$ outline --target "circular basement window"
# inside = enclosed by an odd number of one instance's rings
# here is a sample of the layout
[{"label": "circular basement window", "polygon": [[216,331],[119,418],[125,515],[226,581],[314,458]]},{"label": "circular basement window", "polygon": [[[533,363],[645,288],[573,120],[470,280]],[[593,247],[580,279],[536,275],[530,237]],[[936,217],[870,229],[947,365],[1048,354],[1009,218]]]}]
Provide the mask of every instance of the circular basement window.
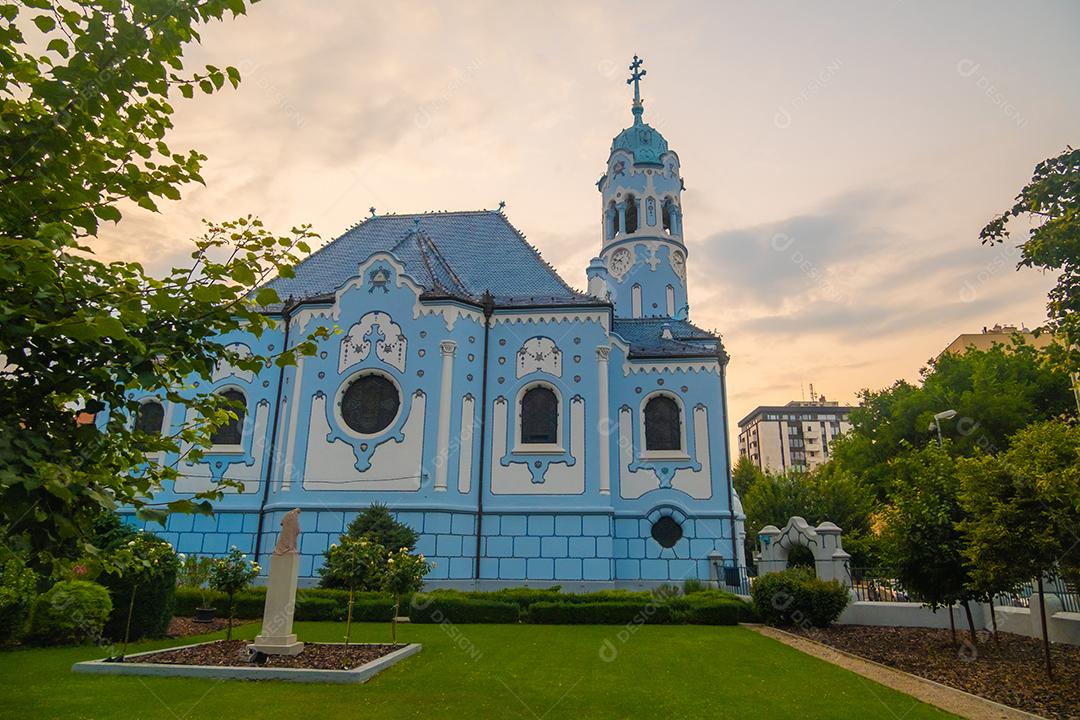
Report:
[{"label": "circular basement window", "polygon": [[652,538],[664,548],[672,548],[683,536],[681,525],[670,516],[663,516],[652,525],[651,532]]},{"label": "circular basement window", "polygon": [[387,428],[396,418],[400,405],[400,398],[395,384],[382,375],[368,374],[355,379],[345,391],[341,400],[341,418],[347,426],[360,434],[369,435],[377,433]]}]

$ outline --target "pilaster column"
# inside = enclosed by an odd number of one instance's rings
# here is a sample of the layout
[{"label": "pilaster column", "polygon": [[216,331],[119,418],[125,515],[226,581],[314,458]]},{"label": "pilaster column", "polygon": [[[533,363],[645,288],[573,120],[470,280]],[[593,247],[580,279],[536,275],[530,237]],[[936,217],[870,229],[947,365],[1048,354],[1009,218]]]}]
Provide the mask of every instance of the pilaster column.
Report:
[{"label": "pilaster column", "polygon": [[437,436],[437,449],[434,490],[444,492],[447,488],[447,477],[450,458],[449,441],[453,375],[453,363],[456,350],[456,343],[452,341],[441,341],[440,346],[442,357],[442,365],[438,427]]},{"label": "pilaster column", "polygon": [[600,465],[599,490],[601,494],[610,494],[610,482],[611,422],[609,416],[608,381],[608,363],[610,351],[610,346],[601,346],[596,348],[598,375],[598,396],[600,440],[601,438]]}]

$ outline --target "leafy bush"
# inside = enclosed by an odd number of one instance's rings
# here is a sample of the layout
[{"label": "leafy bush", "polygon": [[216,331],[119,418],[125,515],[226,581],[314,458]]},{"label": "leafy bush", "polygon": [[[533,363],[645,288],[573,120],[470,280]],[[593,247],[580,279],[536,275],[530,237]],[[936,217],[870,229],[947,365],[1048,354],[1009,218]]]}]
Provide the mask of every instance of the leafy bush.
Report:
[{"label": "leafy bush", "polygon": [[695,593],[699,593],[709,589],[707,583],[697,578],[688,578],[684,581],[682,590],[683,594],[687,596]]},{"label": "leafy bush", "polygon": [[0,645],[17,640],[23,634],[35,596],[37,577],[35,572],[18,559],[11,559],[4,565],[0,579]]},{"label": "leafy bush", "polygon": [[204,599],[203,607],[209,607],[209,600],[211,591],[208,585],[213,558],[206,556],[199,556],[194,554],[186,555],[182,554],[178,556],[181,563],[177,580],[178,587],[195,589],[201,592]]},{"label": "leafy bush", "polygon": [[[325,619],[339,621],[345,620],[348,598],[348,591],[312,588],[298,590],[295,620],[310,620]],[[393,615],[393,601],[388,595],[377,593],[356,593],[352,617],[359,622],[389,622]],[[235,617],[239,619],[261,619],[265,605],[265,588],[259,587],[246,590],[234,596]],[[203,607],[203,591],[190,588],[179,588],[176,592],[176,615],[186,617],[194,615],[196,608]],[[210,591],[207,598],[210,607],[214,607],[221,611],[228,607],[228,599],[222,592]],[[325,601],[329,601],[334,609],[333,615],[324,618],[313,616],[330,614]]]},{"label": "leafy bush", "polygon": [[112,604],[108,590],[95,583],[75,580],[58,582],[34,602],[31,613],[28,637],[32,642],[44,645],[81,643],[99,638],[112,609]]},{"label": "leafy bush", "polygon": [[298,597],[295,606],[294,619],[306,621],[336,621],[341,620],[341,609],[337,602],[331,598],[310,597],[302,598]]},{"label": "leafy bush", "polygon": [[676,616],[675,609],[671,604],[648,602],[586,602],[582,603],[538,602],[531,605],[526,616],[526,622],[538,624],[607,624],[616,625],[639,624],[665,624],[673,622]]},{"label": "leafy bush", "polygon": [[228,554],[222,558],[215,559],[210,566],[209,581],[210,587],[225,594],[227,599],[228,623],[226,635],[226,639],[231,639],[233,620],[236,615],[235,596],[249,587],[250,583],[258,576],[260,568],[257,563],[249,561],[246,554],[239,550],[236,546],[232,546]]},{"label": "leafy bush", "polygon": [[520,615],[519,604],[464,597],[455,597],[449,594],[441,593],[424,594],[419,593],[414,596],[409,608],[410,621],[416,623],[438,623],[449,621],[458,624],[483,623],[518,623]]},{"label": "leafy bush", "polygon": [[176,583],[179,561],[171,545],[166,541],[150,533],[138,532],[118,548],[110,552],[110,566],[117,568],[117,572],[105,572],[96,581],[109,590],[113,608],[104,630],[105,636],[118,641],[125,639],[130,613],[130,638],[151,637],[164,637],[174,612]]},{"label": "leafy bush", "polygon": [[783,572],[767,574],[757,579],[751,589],[754,608],[761,619],[768,624],[782,627],[808,623],[817,627],[825,627],[837,619],[850,601],[849,590],[837,581],[824,581],[817,578],[810,572],[804,569],[790,569]]},{"label": "leafy bush", "polygon": [[[345,589],[352,587],[357,590],[373,591],[381,589],[381,583],[387,569],[387,552],[394,552],[404,548],[411,550],[417,541],[417,533],[407,525],[396,520],[385,504],[373,503],[350,522],[338,543],[332,544],[324,554],[325,560],[320,571],[320,588]],[[365,540],[384,549],[376,565],[362,574],[357,585],[355,573],[344,572],[349,566],[343,558],[341,548],[346,548],[351,542]]]}]

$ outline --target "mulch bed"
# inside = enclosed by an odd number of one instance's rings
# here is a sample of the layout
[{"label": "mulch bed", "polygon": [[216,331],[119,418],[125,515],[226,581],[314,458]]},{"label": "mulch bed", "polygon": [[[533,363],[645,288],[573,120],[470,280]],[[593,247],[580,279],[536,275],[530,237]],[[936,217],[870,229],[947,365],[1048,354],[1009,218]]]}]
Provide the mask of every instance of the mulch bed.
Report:
[{"label": "mulch bed", "polygon": [[[227,618],[216,618],[210,623],[196,622],[193,618],[181,617],[172,617],[165,636],[172,638],[185,637],[210,633],[226,629],[228,622]],[[248,620],[234,620],[233,629],[256,621]]]},{"label": "mulch bed", "polygon": [[[798,629],[794,633],[837,649],[1019,709],[1056,720],[1080,720],[1080,647],[1051,644],[1054,680],[1046,677],[1041,640],[1000,632],[998,646],[987,632],[980,632],[976,653],[966,643],[954,649],[949,630],[860,626],[833,626],[827,629]],[[958,630],[957,637],[962,642],[969,639],[967,633]]]},{"label": "mulch bed", "polygon": [[[347,649],[344,645],[311,643],[305,645],[301,653],[295,656],[275,655],[268,656],[264,667],[320,669],[325,670],[349,670],[384,656],[405,646],[400,644],[351,644]],[[254,663],[248,662],[249,653],[248,647],[250,640],[221,640],[192,647],[164,651],[136,658],[136,662],[179,665],[202,665],[232,667],[256,667]]]}]

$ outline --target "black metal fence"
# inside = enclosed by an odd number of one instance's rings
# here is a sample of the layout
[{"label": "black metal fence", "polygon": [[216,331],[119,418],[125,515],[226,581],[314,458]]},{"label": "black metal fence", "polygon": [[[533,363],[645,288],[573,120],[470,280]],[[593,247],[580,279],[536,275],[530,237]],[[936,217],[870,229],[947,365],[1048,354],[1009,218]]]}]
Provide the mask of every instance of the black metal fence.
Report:
[{"label": "black metal fence", "polygon": [[[1061,601],[1063,610],[1067,612],[1080,613],[1080,589],[1076,584],[1068,582],[1061,577],[1044,579],[1044,595],[1048,597],[1055,594]],[[1038,604],[1038,591],[1036,581],[1031,581],[1020,585],[1012,592],[995,596],[994,603],[999,606],[1030,608],[1033,603]]]},{"label": "black metal fence", "polygon": [[749,595],[753,579],[756,574],[753,568],[731,566],[720,563],[715,563],[714,568],[720,589],[740,595]]},{"label": "black metal fence", "polygon": [[880,568],[849,568],[855,600],[867,602],[921,602],[918,598],[903,588],[899,581],[891,577],[889,572]]}]

